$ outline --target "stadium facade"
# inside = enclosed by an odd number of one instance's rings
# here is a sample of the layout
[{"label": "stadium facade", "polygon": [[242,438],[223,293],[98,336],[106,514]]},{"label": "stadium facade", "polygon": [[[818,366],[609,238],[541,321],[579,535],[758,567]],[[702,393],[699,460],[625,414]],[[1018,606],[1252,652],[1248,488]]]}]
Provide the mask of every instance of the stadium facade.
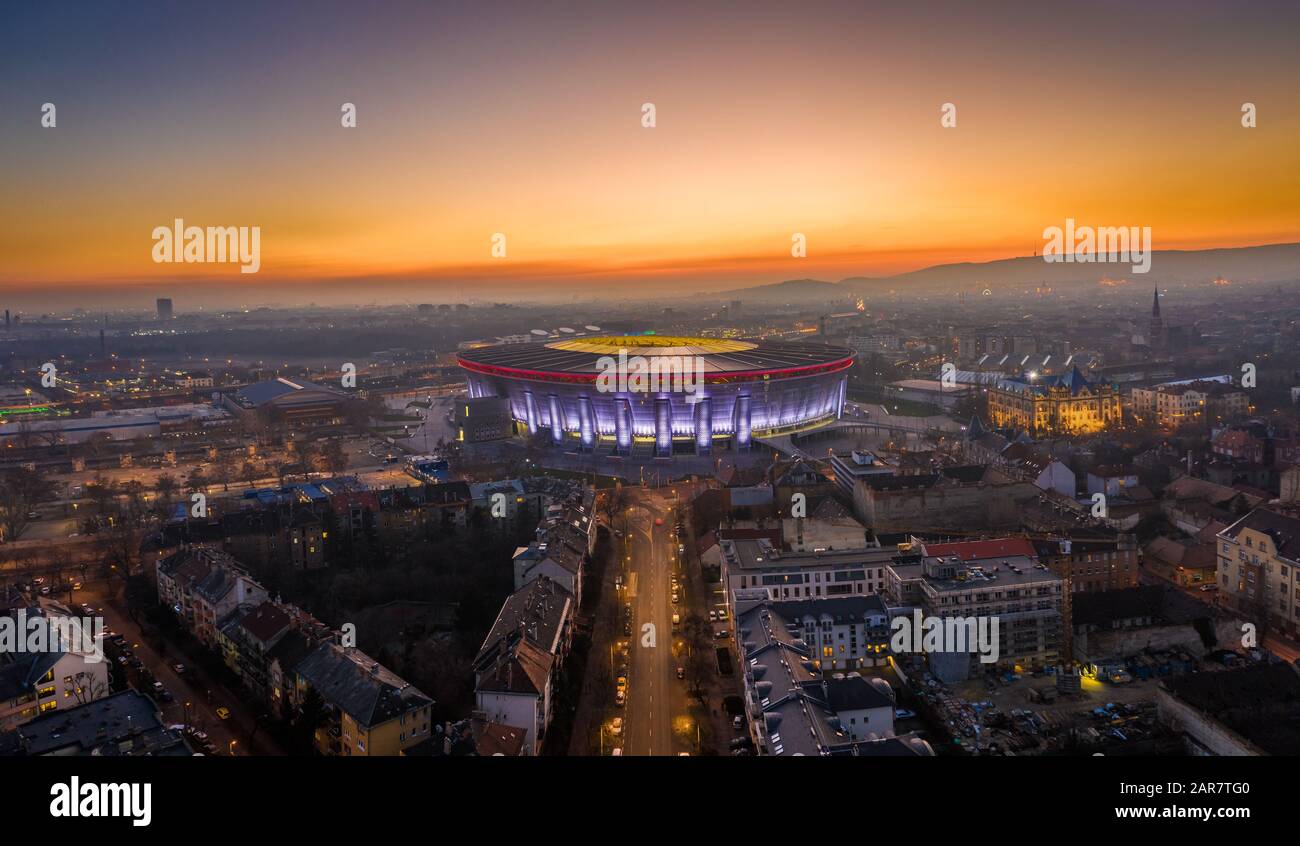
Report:
[{"label": "stadium facade", "polygon": [[469,397],[505,397],[521,431],[565,449],[627,455],[707,454],[728,449],[746,450],[755,438],[794,433],[838,420],[844,403],[847,373],[854,360],[853,350],[824,344],[639,335],[620,337],[583,337],[547,342],[496,345],[461,351],[458,362],[466,374]]}]

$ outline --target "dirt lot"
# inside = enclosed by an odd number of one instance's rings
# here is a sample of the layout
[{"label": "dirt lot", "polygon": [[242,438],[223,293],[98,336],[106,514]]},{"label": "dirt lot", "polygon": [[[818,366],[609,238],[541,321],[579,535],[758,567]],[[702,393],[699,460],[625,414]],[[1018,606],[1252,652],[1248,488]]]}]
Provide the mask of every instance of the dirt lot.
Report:
[{"label": "dirt lot", "polygon": [[1148,680],[1135,680],[1127,684],[1113,685],[1086,678],[1082,679],[1081,693],[1069,695],[1060,694],[1050,705],[1030,699],[1030,690],[1055,687],[1055,676],[1037,677],[1025,676],[1005,686],[999,683],[991,693],[982,678],[951,686],[952,692],[970,702],[992,701],[1001,712],[1008,713],[1015,709],[1029,709],[1057,720],[1064,720],[1075,715],[1088,715],[1095,708],[1110,703],[1122,704],[1155,700],[1158,682],[1155,678]]}]

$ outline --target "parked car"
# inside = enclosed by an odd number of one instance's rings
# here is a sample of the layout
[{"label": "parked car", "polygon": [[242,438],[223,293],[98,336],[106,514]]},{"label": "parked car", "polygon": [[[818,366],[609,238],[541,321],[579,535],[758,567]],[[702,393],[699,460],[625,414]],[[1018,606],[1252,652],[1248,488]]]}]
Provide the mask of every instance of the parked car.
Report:
[{"label": "parked car", "polygon": [[215,712],[219,719],[224,720],[228,720],[231,714],[228,708],[222,707],[218,707]]},{"label": "parked car", "polygon": [[178,663],[172,666],[173,671],[178,675],[184,676],[186,674],[187,670],[184,664]]},{"label": "parked car", "polygon": [[715,632],[715,638],[720,640],[725,639],[729,636],[729,631],[725,629],[720,629]]},{"label": "parked car", "polygon": [[734,716],[732,721],[733,729],[737,730],[741,730],[744,726],[744,717],[738,714]]},{"label": "parked car", "polygon": [[680,666],[676,668],[676,674],[678,679],[685,679],[685,668]]},{"label": "parked car", "polygon": [[709,618],[710,622],[715,622],[719,619],[717,613],[714,609],[709,612]]},{"label": "parked car", "polygon": [[621,736],[623,728],[623,719],[620,717],[615,717],[611,723],[611,732],[616,736]]},{"label": "parked car", "polygon": [[895,711],[895,719],[910,719],[916,717],[916,713],[910,710],[901,708],[897,708]]}]

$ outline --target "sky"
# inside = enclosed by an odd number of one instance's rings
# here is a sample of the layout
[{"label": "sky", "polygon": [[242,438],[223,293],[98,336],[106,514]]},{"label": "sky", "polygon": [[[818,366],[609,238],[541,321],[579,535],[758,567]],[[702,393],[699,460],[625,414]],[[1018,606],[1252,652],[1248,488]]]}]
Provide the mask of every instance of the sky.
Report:
[{"label": "sky", "polygon": [[[0,295],[60,299],[89,292],[168,294],[219,288],[249,299],[408,298],[431,302],[557,291],[609,293],[716,291],[788,279],[885,275],[952,261],[980,261],[1032,254],[1053,225],[1151,226],[1156,250],[1300,242],[1300,4],[1293,2],[896,3],[444,3],[354,2],[181,4],[95,1],[3,5],[0,17]],[[178,218],[193,226],[260,226],[260,270],[241,275],[237,265],[156,263],[152,232]],[[342,103],[356,104],[357,127],[341,126]],[[1257,106],[1257,127],[1240,126],[1244,102]],[[41,126],[44,103],[56,104],[56,127]],[[956,127],[940,125],[945,102],[956,107]],[[807,256],[791,256],[793,234],[806,237]],[[654,103],[656,126],[643,127],[643,103]],[[505,235],[505,257],[492,256],[495,234]]]}]

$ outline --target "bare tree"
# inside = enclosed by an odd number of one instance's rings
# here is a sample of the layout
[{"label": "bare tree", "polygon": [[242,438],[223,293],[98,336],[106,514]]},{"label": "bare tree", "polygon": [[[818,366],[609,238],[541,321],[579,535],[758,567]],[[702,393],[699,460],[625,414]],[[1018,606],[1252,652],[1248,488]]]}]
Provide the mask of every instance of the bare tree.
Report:
[{"label": "bare tree", "polygon": [[223,486],[223,491],[229,491],[229,485],[232,475],[232,471],[230,465],[219,458],[214,463],[213,478]]},{"label": "bare tree", "polygon": [[79,704],[86,704],[90,702],[107,696],[110,692],[108,684],[87,671],[82,671],[73,675],[73,694]]},{"label": "bare tree", "polygon": [[39,503],[45,494],[46,482],[40,472],[26,467],[17,467],[0,472],[0,524],[4,530],[4,538],[9,541],[17,541],[31,524],[31,515],[35,506]]},{"label": "bare tree", "polygon": [[158,509],[161,514],[166,515],[170,513],[180,489],[179,481],[175,476],[169,473],[163,473],[157,477],[154,488],[158,498]]}]

